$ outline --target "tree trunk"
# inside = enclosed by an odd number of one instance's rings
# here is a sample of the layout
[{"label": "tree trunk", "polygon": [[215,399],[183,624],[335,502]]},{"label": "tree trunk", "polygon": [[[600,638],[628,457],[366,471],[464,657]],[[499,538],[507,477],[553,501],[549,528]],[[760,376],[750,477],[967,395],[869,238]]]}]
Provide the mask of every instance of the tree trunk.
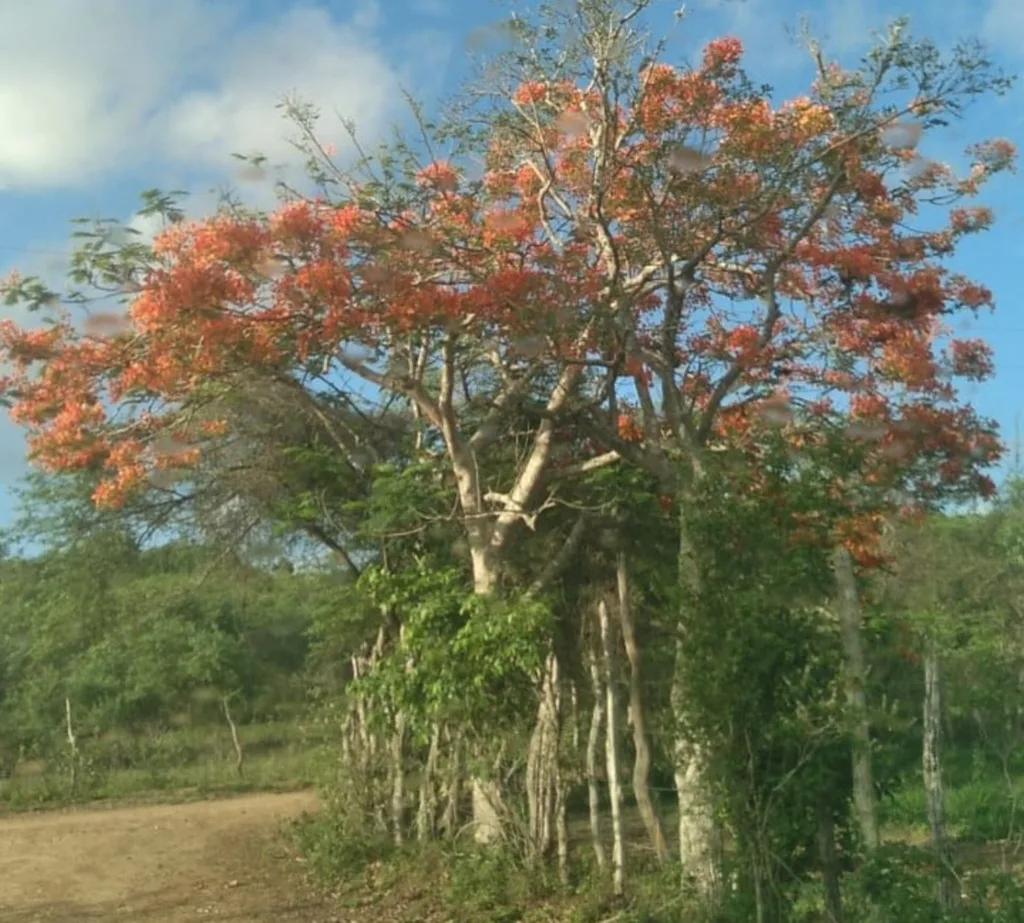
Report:
[{"label": "tree trunk", "polygon": [[[493,843],[501,839],[503,832],[502,824],[503,804],[500,782],[475,777],[470,780],[472,801],[474,840],[481,845]],[[474,593],[482,596],[489,595],[496,590],[498,579],[498,567],[489,549],[490,534],[483,521],[469,520],[467,524],[474,589]]]},{"label": "tree trunk", "polygon": [[567,820],[567,804],[569,792],[569,786],[565,784],[561,767],[558,767],[557,792],[555,814],[558,871],[560,880],[563,885],[569,885],[569,838]]},{"label": "tree trunk", "polygon": [[[701,745],[689,738],[685,730],[689,713],[685,689],[689,667],[685,642],[681,639],[676,642],[673,682],[670,691],[670,706],[678,729],[673,744],[674,780],[677,792],[679,853],[684,882],[694,889],[707,907],[715,906],[721,895],[720,833],[716,819],[705,750]],[[699,571],[682,513],[681,503],[680,544],[678,554],[678,576],[680,589],[695,602],[699,598],[701,583]],[[681,628],[685,625],[685,611],[680,618]]]},{"label": "tree trunk", "polygon": [[703,748],[698,744],[680,738],[674,744],[674,774],[679,810],[679,838],[680,860],[685,880],[705,902],[714,903],[719,895],[720,867],[717,844],[718,832],[707,782],[706,756]]},{"label": "tree trunk", "polygon": [[945,827],[941,753],[942,714],[941,683],[941,662],[935,642],[928,640],[924,658],[925,687],[924,692],[923,723],[922,773],[926,797],[926,807],[931,845],[939,864],[938,873],[938,900],[943,913],[950,910],[955,898],[954,883],[950,875],[950,857]]},{"label": "tree trunk", "polygon": [[668,857],[668,848],[662,827],[651,798],[649,783],[651,752],[647,731],[643,695],[641,655],[636,636],[630,598],[628,563],[624,552],[619,552],[616,565],[619,618],[625,647],[630,666],[629,689],[629,700],[635,755],[632,778],[633,789],[638,809],[659,863],[664,863]]},{"label": "tree trunk", "polygon": [[617,685],[615,647],[613,640],[607,602],[602,596],[598,604],[598,614],[605,673],[606,713],[606,761],[613,835],[612,859],[613,893],[619,897],[624,893],[625,863],[624,834],[622,820],[622,789],[620,772]]},{"label": "tree trunk", "polygon": [[236,724],[230,709],[229,696],[223,696],[222,701],[223,713],[229,728],[233,746],[236,757],[236,772],[239,777],[243,776],[244,756],[244,751],[241,743]]},{"label": "tree trunk", "polygon": [[822,798],[819,802],[817,810],[817,843],[820,866],[822,870],[826,911],[828,923],[844,923],[844,915],[841,891],[840,872],[835,839],[835,826],[833,817],[826,800]]},{"label": "tree trunk", "polygon": [[475,841],[480,844],[491,844],[502,838],[505,830],[503,822],[505,814],[505,808],[501,781],[502,764],[507,743],[502,740],[489,777],[474,776],[471,781],[471,792]]},{"label": "tree trunk", "polygon": [[454,838],[458,832],[462,786],[462,740],[461,733],[449,733],[448,743],[449,753],[448,780],[446,804],[441,823],[441,829],[447,837]]},{"label": "tree trunk", "polygon": [[833,563],[838,598],[837,605],[841,631],[846,684],[846,700],[852,725],[853,751],[852,755],[854,804],[858,826],[865,849],[869,852],[876,850],[879,842],[876,799],[873,780],[870,723],[865,691],[867,670],[862,637],[862,615],[852,557],[847,549],[840,545],[834,550]]},{"label": "tree trunk", "polygon": [[436,834],[437,808],[437,765],[439,757],[441,730],[441,725],[435,722],[432,728],[428,753],[419,788],[419,801],[417,815],[417,837],[420,842],[425,842],[434,838]]},{"label": "tree trunk", "polygon": [[70,793],[73,798],[77,792],[79,755],[77,739],[74,729],[72,717],[72,709],[70,698],[65,698],[66,737],[69,745],[70,779]]},{"label": "tree trunk", "polygon": [[406,720],[404,712],[399,710],[395,716],[390,752],[391,800],[391,822],[394,845],[400,847],[404,844],[405,821],[405,756]]},{"label": "tree trunk", "polygon": [[552,847],[554,818],[558,796],[557,762],[560,731],[560,681],[558,660],[553,652],[548,655],[541,684],[537,715],[527,754],[526,775],[531,861],[541,861],[549,855]]},{"label": "tree trunk", "polygon": [[605,695],[599,665],[593,650],[587,650],[587,656],[592,688],[593,702],[586,754],[586,771],[588,790],[589,816],[592,843],[598,868],[603,870],[606,864],[606,857],[601,837],[600,822],[600,797],[597,772],[598,756],[605,710]]}]

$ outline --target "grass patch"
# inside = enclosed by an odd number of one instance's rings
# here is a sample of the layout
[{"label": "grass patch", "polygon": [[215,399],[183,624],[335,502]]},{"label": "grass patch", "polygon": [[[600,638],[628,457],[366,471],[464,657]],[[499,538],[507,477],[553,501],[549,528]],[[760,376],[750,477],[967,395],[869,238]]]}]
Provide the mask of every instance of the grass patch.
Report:
[{"label": "grass patch", "polygon": [[[947,788],[945,792],[945,816],[950,837],[965,843],[981,843],[1001,841],[1021,834],[1024,827],[1024,780],[1015,779],[1011,788],[1003,777],[992,775]],[[916,785],[902,789],[879,804],[880,820],[890,828],[907,830],[919,835],[926,831],[926,796],[923,787]]]},{"label": "grass patch", "polygon": [[24,761],[18,766],[12,778],[0,781],[0,808],[9,811],[38,810],[92,802],[125,801],[136,803],[171,802],[264,791],[286,791],[312,787],[321,773],[322,751],[318,741],[301,735],[288,725],[250,725],[239,729],[246,755],[242,775],[238,774],[230,741],[220,729],[176,729],[152,738],[109,737],[90,741],[82,747],[75,791],[71,790],[70,767],[66,753],[59,753],[49,760]]}]

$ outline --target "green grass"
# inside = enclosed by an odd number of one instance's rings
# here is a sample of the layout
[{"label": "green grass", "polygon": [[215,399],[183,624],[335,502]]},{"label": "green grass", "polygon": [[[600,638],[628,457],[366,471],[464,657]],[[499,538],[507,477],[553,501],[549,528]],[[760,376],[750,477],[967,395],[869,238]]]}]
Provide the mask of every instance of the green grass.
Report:
[{"label": "green grass", "polygon": [[15,811],[51,808],[98,801],[162,802],[186,800],[249,792],[294,790],[313,786],[322,772],[322,745],[315,735],[300,733],[293,724],[268,724],[239,727],[245,755],[242,775],[237,773],[234,752],[226,730],[219,728],[177,729],[155,737],[133,738],[123,735],[107,735],[104,739],[88,741],[81,748],[76,790],[71,790],[68,753],[58,751],[48,760],[26,760],[19,765],[12,779],[0,780],[0,810]]},{"label": "green grass", "polygon": [[[1012,788],[1002,776],[993,774],[956,786],[947,786],[945,793],[945,817],[949,835],[956,840],[973,844],[1005,840],[1009,837],[1020,837],[1024,829],[1024,779],[1018,778],[1013,781]],[[905,788],[879,803],[880,821],[891,828],[907,830],[918,835],[926,832],[926,805],[925,792],[918,783]]]}]

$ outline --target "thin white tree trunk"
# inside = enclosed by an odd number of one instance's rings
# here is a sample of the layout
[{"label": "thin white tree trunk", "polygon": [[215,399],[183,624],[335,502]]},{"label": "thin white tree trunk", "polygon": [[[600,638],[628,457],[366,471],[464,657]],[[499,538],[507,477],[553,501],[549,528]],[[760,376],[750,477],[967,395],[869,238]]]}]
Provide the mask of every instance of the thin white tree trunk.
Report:
[{"label": "thin white tree trunk", "polygon": [[954,883],[949,873],[950,861],[944,814],[944,790],[942,777],[941,744],[942,725],[941,676],[941,662],[936,644],[929,639],[924,658],[924,680],[922,772],[931,845],[939,863],[938,876],[938,901],[944,913],[950,910],[955,898]]},{"label": "thin white tree trunk", "polygon": [[391,822],[394,845],[400,847],[404,844],[405,822],[405,758],[406,720],[404,712],[400,710],[395,715],[390,757],[391,793]]},{"label": "thin white tree trunk", "polygon": [[631,607],[628,564],[625,553],[619,551],[616,564],[618,601],[618,611],[625,648],[630,667],[629,686],[629,704],[635,754],[632,778],[633,789],[638,809],[659,863],[664,863],[668,857],[668,848],[659,818],[654,808],[649,787],[649,777],[651,762],[651,750],[647,732],[643,693],[641,656]]},{"label": "thin white tree trunk", "polygon": [[837,606],[841,631],[846,683],[846,700],[852,726],[853,748],[852,758],[854,806],[859,829],[865,848],[870,852],[876,850],[879,844],[876,797],[874,789],[869,715],[865,692],[867,673],[862,634],[862,615],[852,557],[846,548],[840,544],[833,553],[833,565],[838,597]]},{"label": "thin white tree trunk", "polygon": [[228,725],[236,758],[236,772],[239,777],[243,776],[244,758],[244,752],[236,724],[230,709],[229,696],[222,696],[222,707],[225,718]]},{"label": "thin white tree trunk", "polygon": [[569,792],[569,787],[565,782],[563,770],[560,765],[556,765],[556,793],[555,816],[558,870],[560,880],[563,885],[569,884],[569,838],[567,820],[567,804]]},{"label": "thin white tree trunk", "polygon": [[598,781],[598,756],[604,722],[605,704],[604,687],[597,658],[592,649],[588,648],[587,659],[591,682],[593,701],[586,753],[586,771],[588,791],[589,817],[592,843],[598,868],[604,870],[606,863],[606,857],[601,836],[600,807],[600,797]]},{"label": "thin white tree trunk", "polygon": [[552,825],[557,804],[557,775],[558,745],[560,734],[560,681],[558,659],[552,651],[547,657],[541,684],[537,715],[527,754],[526,781],[531,849],[531,859],[539,861],[546,857],[551,851],[553,830]]},{"label": "thin white tree trunk", "polygon": [[606,761],[613,834],[612,859],[613,893],[617,896],[624,894],[625,878],[625,854],[622,815],[622,791],[618,742],[619,737],[615,647],[611,632],[611,625],[607,603],[603,596],[598,603],[598,615],[604,664],[606,703]]},{"label": "thin white tree trunk", "polygon": [[821,867],[825,894],[826,923],[844,923],[844,912],[842,898],[839,860],[836,849],[834,820],[826,799],[822,796],[817,806],[817,842],[819,861]]},{"label": "thin white tree trunk", "polygon": [[78,773],[79,755],[77,739],[74,729],[72,715],[72,708],[70,698],[65,698],[66,735],[69,746],[70,756],[70,791],[72,798],[77,794]]},{"label": "thin white tree trunk", "polygon": [[423,774],[419,788],[419,802],[417,814],[417,837],[420,842],[425,842],[434,838],[436,834],[437,808],[437,766],[439,757],[441,734],[441,725],[435,722],[432,728],[427,758],[423,770]]},{"label": "thin white tree trunk", "polygon": [[448,741],[449,756],[448,761],[448,778],[446,804],[441,823],[441,829],[447,837],[454,838],[458,831],[463,780],[462,751],[462,738],[459,732],[449,732]]}]

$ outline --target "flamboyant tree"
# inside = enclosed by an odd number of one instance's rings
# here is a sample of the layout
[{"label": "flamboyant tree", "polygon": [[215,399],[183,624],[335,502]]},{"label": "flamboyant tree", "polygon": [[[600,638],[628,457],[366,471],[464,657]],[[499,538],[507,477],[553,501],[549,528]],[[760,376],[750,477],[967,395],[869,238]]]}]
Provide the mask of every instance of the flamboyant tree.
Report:
[{"label": "flamboyant tree", "polygon": [[[408,411],[414,451],[453,477],[476,594],[499,591],[512,535],[558,501],[559,482],[604,464],[639,464],[684,506],[714,446],[746,451],[755,467],[766,430],[781,430],[795,451],[819,449],[841,432],[866,448],[834,487],[845,495],[864,483],[937,496],[950,487],[986,489],[981,470],[998,451],[992,428],[956,399],[954,378],[983,378],[992,368],[984,343],[943,340],[947,316],[990,306],[991,294],[946,265],[961,239],[990,225],[991,213],[967,203],[989,177],[1010,167],[1014,150],[1003,140],[976,144],[967,176],[917,154],[918,144],[976,96],[1008,86],[972,45],[946,56],[895,27],[857,70],[843,70],[812,45],[816,73],[806,95],[778,104],[743,72],[737,39],[715,39],[692,67],[661,63],[634,24],[649,1],[582,0],[568,8],[513,22],[516,45],[441,130],[425,124],[425,158],[401,144],[347,172],[317,147],[310,112],[294,109],[315,150],[320,198],[290,197],[270,216],[225,209],[201,222],[171,221],[151,245],[83,256],[79,281],[120,285],[128,316],[93,316],[82,333],[65,313],[36,331],[3,326],[3,352],[14,368],[3,384],[15,419],[29,427],[32,458],[48,470],[103,469],[96,502],[117,505],[164,467],[182,472],[212,457],[232,425],[226,408],[257,387],[282,388],[321,422],[323,437],[339,457],[358,464],[359,442],[337,414],[323,413],[332,393],[356,403],[399,401]],[[698,744],[680,738],[676,751],[682,859],[704,884],[714,881],[713,834]],[[837,523],[833,541],[848,543],[865,561],[880,513],[897,503],[876,491]],[[701,585],[682,529],[679,576],[692,592]],[[49,299],[35,282],[12,283],[9,298]],[[473,153],[483,155],[483,176],[474,179],[465,165]],[[211,475],[232,476],[229,459]],[[434,147],[455,141],[447,160]]]}]

